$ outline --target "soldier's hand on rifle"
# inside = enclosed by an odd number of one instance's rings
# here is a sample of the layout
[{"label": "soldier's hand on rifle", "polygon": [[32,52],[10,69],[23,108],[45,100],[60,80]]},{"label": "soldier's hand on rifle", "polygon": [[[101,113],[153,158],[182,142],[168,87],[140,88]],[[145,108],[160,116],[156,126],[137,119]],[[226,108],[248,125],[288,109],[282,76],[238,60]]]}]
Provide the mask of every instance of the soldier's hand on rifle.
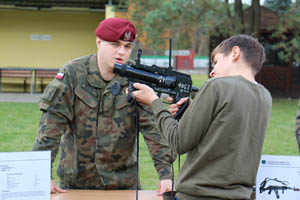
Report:
[{"label": "soldier's hand on rifle", "polygon": [[153,89],[148,86],[144,84],[136,83],[133,84],[133,85],[136,90],[132,92],[133,96],[135,97],[137,101],[146,105],[150,106],[154,100],[159,99],[157,95],[156,94]]},{"label": "soldier's hand on rifle", "polygon": [[167,179],[159,181],[157,190],[156,191],[158,196],[162,196],[163,194],[163,193],[167,192],[172,191],[172,180],[170,179]]},{"label": "soldier's hand on rifle", "polygon": [[54,180],[51,179],[50,188],[51,194],[56,193],[63,193],[67,192],[67,191],[60,188],[54,181]]},{"label": "soldier's hand on rifle", "polygon": [[[177,103],[169,105],[169,108],[168,109],[172,116],[176,116],[175,115],[178,111],[181,106],[188,100],[188,97],[184,97],[186,98],[181,98]],[[167,101],[171,103],[172,101],[173,103],[173,99],[172,97],[168,97]],[[190,104],[192,100],[190,99],[189,105]]]}]

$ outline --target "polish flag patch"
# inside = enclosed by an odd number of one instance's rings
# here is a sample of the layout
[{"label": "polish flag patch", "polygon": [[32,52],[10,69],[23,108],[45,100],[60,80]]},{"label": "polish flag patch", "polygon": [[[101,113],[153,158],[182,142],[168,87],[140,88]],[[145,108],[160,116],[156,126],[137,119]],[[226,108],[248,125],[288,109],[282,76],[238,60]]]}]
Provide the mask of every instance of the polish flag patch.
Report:
[{"label": "polish flag patch", "polygon": [[58,74],[57,72],[56,79],[62,80],[64,76],[64,73],[60,72]]}]

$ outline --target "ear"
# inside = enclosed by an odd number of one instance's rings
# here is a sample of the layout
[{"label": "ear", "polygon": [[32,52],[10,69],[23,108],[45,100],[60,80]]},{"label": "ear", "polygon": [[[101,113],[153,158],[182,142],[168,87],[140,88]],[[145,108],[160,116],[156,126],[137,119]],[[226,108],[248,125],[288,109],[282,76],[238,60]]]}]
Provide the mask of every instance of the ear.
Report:
[{"label": "ear", "polygon": [[239,47],[238,46],[234,46],[232,49],[232,60],[233,62],[238,61],[241,55],[241,52]]},{"label": "ear", "polygon": [[96,43],[98,49],[100,47],[101,39],[98,37],[96,37]]},{"label": "ear", "polygon": [[216,74],[215,73],[215,69],[214,69],[210,72],[209,76],[212,78],[214,78]]}]

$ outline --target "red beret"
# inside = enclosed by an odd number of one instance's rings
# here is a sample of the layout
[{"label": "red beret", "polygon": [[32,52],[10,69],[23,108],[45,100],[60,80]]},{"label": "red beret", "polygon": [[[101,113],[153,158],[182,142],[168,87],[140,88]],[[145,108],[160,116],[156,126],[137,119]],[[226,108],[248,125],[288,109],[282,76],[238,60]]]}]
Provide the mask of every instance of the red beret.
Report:
[{"label": "red beret", "polygon": [[101,39],[107,41],[112,42],[116,41],[120,39],[120,40],[133,42],[137,36],[136,30],[133,24],[129,21],[124,19],[116,18],[107,18],[99,23],[99,24],[95,31],[97,36]]}]

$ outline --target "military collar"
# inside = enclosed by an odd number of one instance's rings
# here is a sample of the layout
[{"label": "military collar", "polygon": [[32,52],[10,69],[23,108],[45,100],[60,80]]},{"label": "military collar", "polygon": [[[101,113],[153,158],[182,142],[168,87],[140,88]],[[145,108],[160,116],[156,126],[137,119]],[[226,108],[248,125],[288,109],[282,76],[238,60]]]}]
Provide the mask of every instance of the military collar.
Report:
[{"label": "military collar", "polygon": [[99,88],[105,88],[109,89],[113,84],[116,81],[120,83],[123,86],[128,84],[127,78],[119,77],[121,76],[117,75],[107,84],[103,79],[100,74],[99,68],[98,67],[98,63],[96,54],[95,54],[91,56],[88,61],[88,75],[87,79],[89,84],[94,87]]}]

